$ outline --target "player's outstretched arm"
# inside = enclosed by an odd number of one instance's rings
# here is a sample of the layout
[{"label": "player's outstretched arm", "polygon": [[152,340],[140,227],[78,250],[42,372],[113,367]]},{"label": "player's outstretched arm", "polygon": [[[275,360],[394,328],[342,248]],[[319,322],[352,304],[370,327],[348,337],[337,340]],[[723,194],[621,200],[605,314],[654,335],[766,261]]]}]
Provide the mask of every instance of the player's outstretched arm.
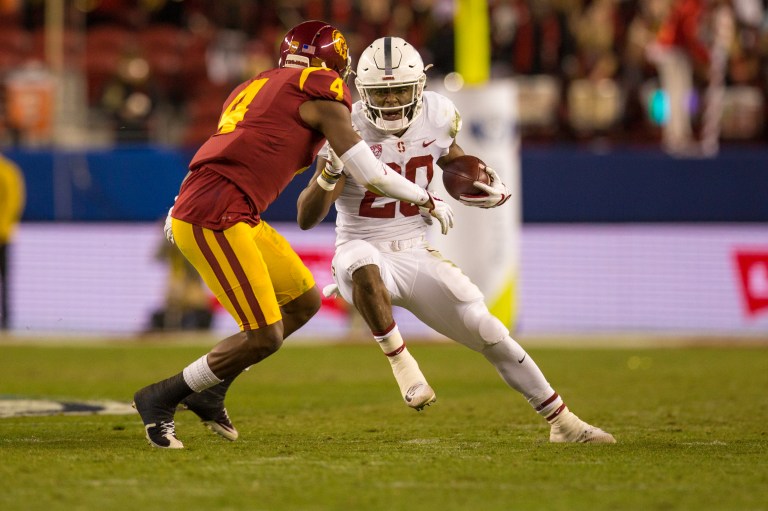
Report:
[{"label": "player's outstretched arm", "polygon": [[343,104],[326,100],[316,100],[303,103],[298,111],[305,122],[325,135],[331,147],[339,156],[350,176],[365,187],[383,195],[402,201],[415,204],[426,209],[433,217],[437,218],[443,228],[443,233],[453,226],[452,213],[449,205],[443,203],[436,207],[436,202],[428,191],[410,181],[383,163],[375,157],[368,146],[353,129],[349,111]]},{"label": "player's outstretched arm", "polygon": [[305,122],[322,133],[328,141],[331,147],[341,159],[348,173],[357,181],[368,188],[373,188],[378,193],[400,200],[426,207],[432,200],[426,190],[411,182],[379,161],[353,129],[350,113],[343,104],[326,100],[315,100],[303,103],[300,109],[300,115]]},{"label": "player's outstretched arm", "polygon": [[297,220],[299,227],[303,230],[311,229],[320,223],[327,215],[332,204],[340,194],[344,187],[345,177],[340,171],[332,187],[322,174],[330,164],[325,158],[318,156],[317,169],[308,185],[300,194],[297,201]]}]

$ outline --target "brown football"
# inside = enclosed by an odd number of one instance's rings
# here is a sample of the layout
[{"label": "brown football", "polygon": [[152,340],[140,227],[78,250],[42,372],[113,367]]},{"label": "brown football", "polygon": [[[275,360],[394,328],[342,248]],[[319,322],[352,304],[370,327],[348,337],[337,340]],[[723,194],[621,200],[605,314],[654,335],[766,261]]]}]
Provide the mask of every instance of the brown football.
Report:
[{"label": "brown football", "polygon": [[459,201],[460,195],[486,195],[485,192],[475,187],[473,183],[479,181],[487,184],[491,183],[488,174],[484,171],[485,163],[477,157],[470,155],[463,155],[452,160],[442,167],[443,172],[442,179],[447,192],[455,199]]}]

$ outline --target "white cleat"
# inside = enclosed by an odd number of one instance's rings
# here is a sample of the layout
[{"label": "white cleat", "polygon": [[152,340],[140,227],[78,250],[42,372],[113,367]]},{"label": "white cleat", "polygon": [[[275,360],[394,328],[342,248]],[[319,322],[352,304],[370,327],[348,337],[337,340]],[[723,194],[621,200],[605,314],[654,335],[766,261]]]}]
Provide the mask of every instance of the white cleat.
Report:
[{"label": "white cleat", "polygon": [[570,411],[566,410],[561,417],[560,417],[552,424],[550,434],[550,442],[555,443],[607,443],[612,444],[617,442],[611,434],[604,431],[583,421]]},{"label": "white cleat", "polygon": [[175,430],[174,421],[167,422],[153,423],[145,425],[145,437],[150,446],[159,448],[178,449],[183,449],[184,447],[183,443],[176,437]]},{"label": "white cleat", "polygon": [[420,412],[425,407],[430,405],[436,401],[436,396],[434,391],[427,383],[420,382],[409,387],[404,396],[404,400],[408,406]]}]

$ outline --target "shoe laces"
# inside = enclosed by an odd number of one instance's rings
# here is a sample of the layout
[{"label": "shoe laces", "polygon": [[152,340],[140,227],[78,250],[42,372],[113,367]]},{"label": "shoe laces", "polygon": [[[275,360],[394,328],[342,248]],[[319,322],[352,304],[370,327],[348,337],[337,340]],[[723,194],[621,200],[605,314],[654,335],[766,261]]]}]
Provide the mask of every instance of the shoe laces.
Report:
[{"label": "shoe laces", "polygon": [[173,420],[169,421],[162,421],[159,426],[160,431],[163,436],[167,436],[169,435],[175,437],[175,424]]}]

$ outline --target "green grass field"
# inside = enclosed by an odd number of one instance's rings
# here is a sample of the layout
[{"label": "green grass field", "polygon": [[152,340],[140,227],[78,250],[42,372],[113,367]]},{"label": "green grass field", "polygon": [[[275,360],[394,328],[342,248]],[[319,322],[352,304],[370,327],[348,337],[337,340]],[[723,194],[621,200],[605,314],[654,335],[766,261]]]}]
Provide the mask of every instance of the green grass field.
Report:
[{"label": "green grass field", "polygon": [[[438,395],[437,403],[419,414],[403,405],[385,359],[375,345],[291,345],[290,341],[282,351],[247,372],[233,385],[227,406],[242,437],[232,444],[209,433],[189,411],[177,414],[177,433],[188,448],[180,451],[153,450],[146,444],[139,415],[14,417],[0,419],[0,510],[381,510],[768,510],[768,351],[767,347],[574,349],[539,346],[528,350],[571,408],[584,419],[615,434],[617,445],[549,445],[547,426],[517,393],[507,388],[484,358],[460,346],[449,344],[411,344],[411,349]],[[62,345],[0,340],[0,397],[130,400],[135,389],[176,372],[206,351],[209,344],[136,341]]]}]

